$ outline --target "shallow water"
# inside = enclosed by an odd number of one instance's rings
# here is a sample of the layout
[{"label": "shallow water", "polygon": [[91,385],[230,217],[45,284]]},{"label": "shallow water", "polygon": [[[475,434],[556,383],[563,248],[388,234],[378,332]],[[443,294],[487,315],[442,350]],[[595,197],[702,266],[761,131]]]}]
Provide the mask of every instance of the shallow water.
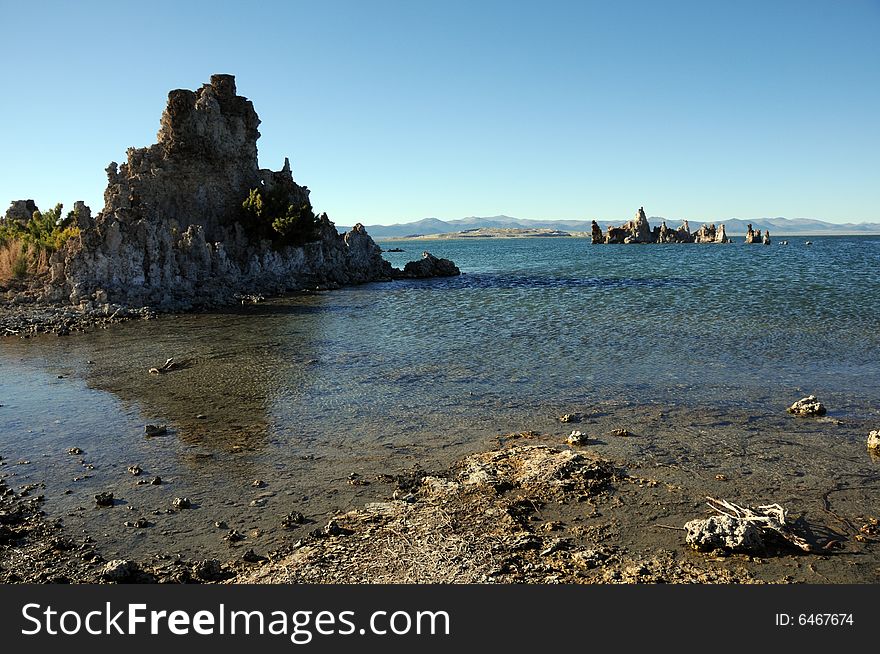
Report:
[{"label": "shallow water", "polygon": [[[508,431],[531,429],[562,436],[568,431],[554,416],[575,411],[590,413],[589,429],[629,428],[640,436],[624,443],[603,438],[601,450],[635,465],[675,466],[709,485],[719,469],[738,476],[735,494],[750,499],[763,492],[815,511],[825,490],[836,488],[836,509],[875,515],[880,497],[878,465],[865,451],[866,432],[880,427],[880,238],[872,237],[791,238],[789,246],[592,246],[584,239],[527,239],[393,243],[408,251],[385,256],[398,266],[425,250],[455,260],[465,274],[458,278],[373,284],[281,299],[216,313],[167,317],[64,338],[52,336],[0,340],[0,474],[14,474],[21,482],[46,480],[47,513],[64,516],[67,526],[88,529],[108,554],[141,555],[163,551],[228,554],[217,519],[251,536],[243,545],[265,550],[302,534],[277,530],[281,515],[296,509],[317,519],[389,494],[384,485],[351,486],[348,473],[398,472],[415,464],[437,469]],[[808,392],[818,394],[831,410],[828,421],[804,421],[785,416],[784,407]],[[134,463],[167,482],[160,486],[137,486],[125,468]],[[92,495],[110,489],[120,501],[113,509],[95,509]],[[173,356],[186,367],[158,377],[146,371]],[[179,495],[195,502],[194,510],[158,515]],[[143,424],[168,424],[168,436],[146,439]],[[121,523],[144,515],[155,527],[125,530]],[[66,454],[73,445],[85,450],[83,457]]]}]

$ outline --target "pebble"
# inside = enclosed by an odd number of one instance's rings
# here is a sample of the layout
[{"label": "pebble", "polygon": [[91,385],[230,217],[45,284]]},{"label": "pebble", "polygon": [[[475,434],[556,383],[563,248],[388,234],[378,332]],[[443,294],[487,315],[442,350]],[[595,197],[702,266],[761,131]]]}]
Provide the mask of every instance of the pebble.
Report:
[{"label": "pebble", "polygon": [[146,528],[150,526],[150,523],[144,518],[140,518],[134,521],[127,521],[123,524],[127,527],[142,528]]},{"label": "pebble", "polygon": [[287,529],[291,529],[306,522],[306,517],[301,513],[296,511],[292,511],[284,516],[281,523],[282,528]]},{"label": "pebble", "polygon": [[267,559],[256,554],[252,549],[248,549],[242,556],[242,560],[246,562],[253,563],[258,563],[267,561]]}]

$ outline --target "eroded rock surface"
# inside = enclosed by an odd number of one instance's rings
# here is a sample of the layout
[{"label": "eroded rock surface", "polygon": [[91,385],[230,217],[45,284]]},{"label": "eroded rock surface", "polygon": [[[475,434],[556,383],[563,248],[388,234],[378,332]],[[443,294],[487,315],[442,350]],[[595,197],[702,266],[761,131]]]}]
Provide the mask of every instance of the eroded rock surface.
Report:
[{"label": "eroded rock surface", "polygon": [[763,548],[763,541],[760,528],[751,522],[741,520],[725,515],[718,515],[703,519],[692,520],[684,525],[686,532],[686,541],[690,546],[699,551],[712,551],[718,549],[739,552],[750,552],[759,550]]},{"label": "eroded rock surface", "polygon": [[[257,154],[259,119],[251,101],[237,94],[233,75],[213,75],[210,82],[196,91],[181,89],[170,91],[156,143],[146,148],[129,148],[126,162],[109,164],[104,209],[93,219],[89,208],[79,202],[74,210],[81,236],[72,239],[51,258],[51,277],[39,299],[83,305],[150,306],[165,310],[228,304],[243,293],[281,293],[294,289],[325,287],[435,274],[458,274],[440,260],[417,262],[418,275],[396,271],[382,258],[380,249],[360,224],[341,236],[325,213],[318,217],[314,237],[300,245],[281,245],[254,235],[242,218],[242,206],[252,189],[279,199],[284,206],[310,208],[309,189],[294,182],[288,159],[279,171],[259,168]],[[31,207],[15,205],[11,210],[16,218]]]}]

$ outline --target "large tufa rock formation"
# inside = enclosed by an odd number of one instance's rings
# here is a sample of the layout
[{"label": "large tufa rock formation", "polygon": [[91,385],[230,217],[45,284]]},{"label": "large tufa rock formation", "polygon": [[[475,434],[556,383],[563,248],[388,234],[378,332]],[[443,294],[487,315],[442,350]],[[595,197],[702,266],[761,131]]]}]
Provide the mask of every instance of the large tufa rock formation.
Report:
[{"label": "large tufa rock formation", "polygon": [[645,213],[643,207],[640,207],[634,219],[624,224],[623,229],[628,234],[624,239],[624,243],[649,243],[653,241],[651,230]]},{"label": "large tufa rock formation", "polygon": [[591,239],[593,244],[667,243],[730,243],[723,225],[716,229],[715,225],[703,225],[697,232],[692,234],[687,219],[676,229],[670,229],[664,221],[659,227],[651,228],[643,208],[640,208],[633,220],[627,222],[620,227],[609,226],[605,235],[596,221],[591,222]]},{"label": "large tufa rock formation", "polygon": [[288,159],[279,172],[259,168],[257,154],[260,121],[250,100],[237,95],[232,75],[215,75],[199,91],[171,90],[155,144],[145,148],[129,148],[125,164],[110,163],[104,209],[94,220],[83,204],[76,213],[82,237],[73,239],[53,257],[51,282],[44,294],[48,300],[90,301],[153,306],[169,309],[229,303],[239,293],[274,293],[311,286],[331,286],[389,279],[405,275],[382,258],[381,251],[360,224],[341,236],[325,214],[317,218],[311,241],[294,246],[268,240],[243,224],[243,204],[252,189],[277,200],[280,207],[305,208],[311,217],[309,189],[294,182]]}]

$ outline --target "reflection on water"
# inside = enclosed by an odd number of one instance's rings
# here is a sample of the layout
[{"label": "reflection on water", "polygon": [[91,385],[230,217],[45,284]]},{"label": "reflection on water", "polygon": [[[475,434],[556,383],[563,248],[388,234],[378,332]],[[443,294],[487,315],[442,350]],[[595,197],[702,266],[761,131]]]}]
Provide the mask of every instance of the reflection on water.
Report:
[{"label": "reflection on water", "polygon": [[[503,432],[524,429],[564,432],[553,416],[574,410],[591,412],[593,429],[606,429],[627,421],[644,437],[632,443],[605,443],[606,451],[637,462],[679,466],[697,477],[719,467],[734,467],[745,481],[793,497],[833,484],[874,483],[878,466],[865,455],[863,440],[880,408],[880,266],[880,241],[868,238],[817,238],[809,249],[797,238],[789,246],[593,247],[581,238],[430,243],[432,253],[454,259],[467,274],[458,278],[374,284],[317,294],[306,294],[211,314],[169,317],[66,338],[48,337],[0,341],[0,453],[10,461],[2,470],[25,479],[49,479],[47,510],[66,516],[67,523],[103,529],[111,549],[147,553],[172,547],[185,552],[225,549],[213,522],[223,520],[241,531],[258,529],[267,533],[252,540],[262,548],[278,543],[278,517],[294,509],[315,515],[383,496],[382,487],[348,485],[347,474],[398,471],[416,463],[438,468]],[[818,393],[841,423],[792,421],[780,408],[808,392]],[[198,503],[196,511],[157,517],[155,529],[120,531],[122,521],[169,507],[171,498],[186,495]],[[127,503],[111,510],[95,510],[90,495],[108,488]],[[133,462],[167,483],[140,487],[125,469]],[[146,372],[171,356],[186,366],[159,376]],[[168,436],[146,439],[143,424],[168,424]],[[397,266],[414,254],[386,254]],[[73,445],[86,450],[81,458],[65,453]]]}]

